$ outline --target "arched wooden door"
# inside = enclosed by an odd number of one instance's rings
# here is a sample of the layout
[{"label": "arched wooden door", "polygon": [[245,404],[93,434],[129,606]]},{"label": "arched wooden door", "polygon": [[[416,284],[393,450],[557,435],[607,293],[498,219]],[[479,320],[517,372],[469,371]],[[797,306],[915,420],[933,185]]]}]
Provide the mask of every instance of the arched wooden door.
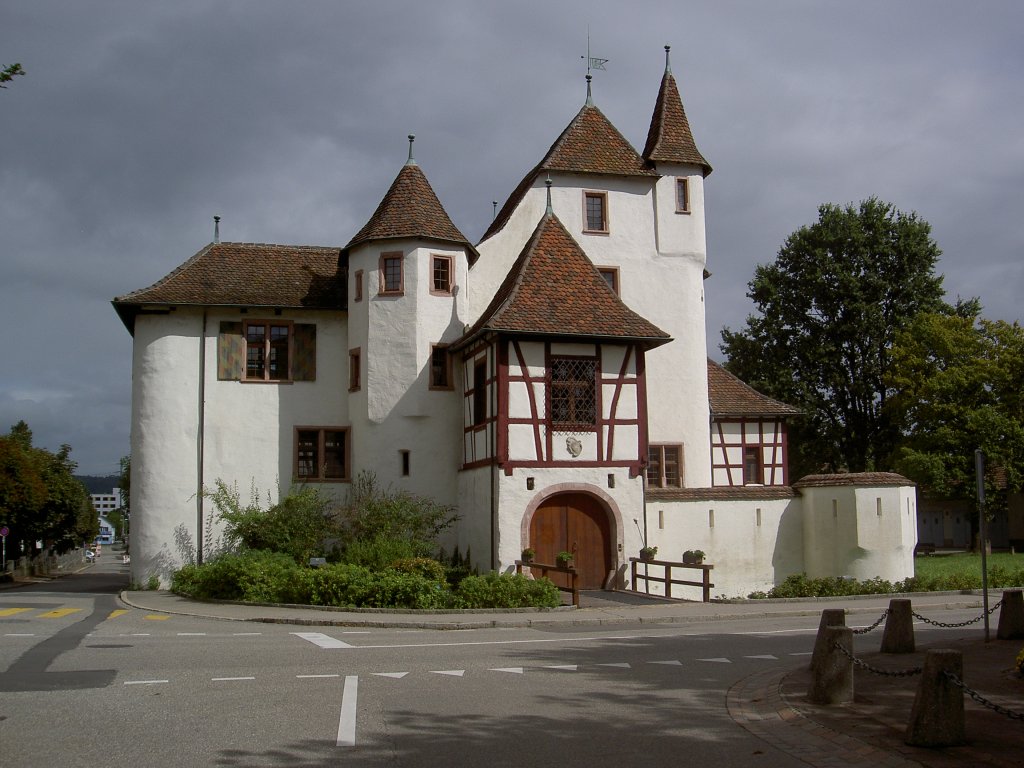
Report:
[{"label": "arched wooden door", "polygon": [[[579,586],[583,589],[602,589],[608,573],[613,567],[611,549],[612,539],[608,514],[601,503],[594,497],[584,493],[562,493],[547,499],[535,512],[530,525],[530,544],[536,551],[536,561],[544,563],[555,563],[555,556],[562,551],[575,551],[574,563],[579,575]],[[563,585],[567,585],[566,577],[556,574],[550,574],[561,578]]]}]

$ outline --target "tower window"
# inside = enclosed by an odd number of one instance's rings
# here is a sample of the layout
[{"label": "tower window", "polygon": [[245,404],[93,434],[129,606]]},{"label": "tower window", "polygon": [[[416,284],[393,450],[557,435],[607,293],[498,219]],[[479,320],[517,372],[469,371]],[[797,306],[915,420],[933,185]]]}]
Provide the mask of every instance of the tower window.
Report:
[{"label": "tower window", "polygon": [[453,282],[453,258],[446,256],[433,255],[431,260],[432,264],[432,282],[431,292],[435,294],[447,295],[451,295]]},{"label": "tower window", "polygon": [[676,213],[690,213],[690,199],[688,183],[688,178],[676,178]]},{"label": "tower window", "polygon": [[431,347],[429,389],[453,389],[452,384],[451,362],[447,345],[438,344]]},{"label": "tower window", "polygon": [[584,192],[585,214],[585,232],[608,233],[607,199],[607,194],[603,192]]},{"label": "tower window", "polygon": [[380,258],[380,275],[379,294],[384,295],[401,295],[404,291],[403,258],[403,253],[383,253]]}]

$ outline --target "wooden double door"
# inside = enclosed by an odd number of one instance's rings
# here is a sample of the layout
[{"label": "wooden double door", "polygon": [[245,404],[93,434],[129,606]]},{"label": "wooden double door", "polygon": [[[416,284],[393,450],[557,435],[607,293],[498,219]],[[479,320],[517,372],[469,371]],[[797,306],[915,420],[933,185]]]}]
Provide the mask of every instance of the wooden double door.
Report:
[{"label": "wooden double door", "polygon": [[[530,544],[536,551],[536,561],[543,563],[555,563],[555,556],[562,551],[575,552],[574,564],[577,569],[580,589],[599,589],[603,587],[609,572],[613,569],[611,527],[608,513],[601,502],[589,494],[572,492],[556,495],[546,500],[535,512],[530,525]],[[567,577],[560,574],[550,574],[552,580],[563,585],[568,585]]]}]

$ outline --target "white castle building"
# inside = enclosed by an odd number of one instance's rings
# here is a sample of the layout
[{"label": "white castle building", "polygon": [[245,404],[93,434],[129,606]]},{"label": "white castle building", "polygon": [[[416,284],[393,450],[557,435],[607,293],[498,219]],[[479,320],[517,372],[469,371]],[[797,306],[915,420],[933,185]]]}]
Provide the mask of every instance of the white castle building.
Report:
[{"label": "white castle building", "polygon": [[382,483],[451,504],[460,515],[453,541],[482,569],[508,570],[528,545],[546,563],[560,550],[574,550],[583,588],[627,586],[630,560],[645,542],[659,548],[658,559],[679,561],[684,550],[702,549],[713,566],[714,594],[734,596],[769,587],[793,573],[901,579],[912,574],[916,531],[915,488],[901,476],[887,474],[787,477],[787,421],[796,411],[755,392],[707,358],[705,327],[706,236],[703,186],[712,169],[696,147],[665,49],[666,64],[644,148],[639,154],[592,101],[588,82],[586,103],[512,193],[476,246],[453,224],[409,150],[409,157],[365,226],[341,248],[213,242],[151,287],[116,298],[113,304],[133,338],[132,475],[132,579],[143,583],[155,572],[165,583],[177,563],[176,530],[201,545],[212,512],[201,491],[218,480],[277,493],[307,483],[343,499],[352,478],[367,469]]}]

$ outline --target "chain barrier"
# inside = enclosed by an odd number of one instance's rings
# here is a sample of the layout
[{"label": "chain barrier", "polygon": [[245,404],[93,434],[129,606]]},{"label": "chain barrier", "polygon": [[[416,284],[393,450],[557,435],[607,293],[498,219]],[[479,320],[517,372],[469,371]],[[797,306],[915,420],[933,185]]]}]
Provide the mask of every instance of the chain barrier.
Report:
[{"label": "chain barrier", "polygon": [[961,628],[981,621],[986,615],[990,615],[996,611],[1004,601],[1000,600],[987,611],[972,619],[963,622],[955,623],[948,623],[932,620],[917,613],[912,611],[913,617],[919,620],[937,627],[946,628]]},{"label": "chain barrier", "polygon": [[1018,720],[1024,720],[1024,713],[1017,712],[1013,710],[1008,709],[990,701],[968,686],[955,674],[947,670],[942,673],[955,685],[961,688],[968,696],[981,705],[990,709],[1011,719]]},{"label": "chain barrier", "polygon": [[873,667],[865,662],[857,658],[841,644],[837,642],[832,644],[852,661],[855,666],[877,675],[893,677],[911,677],[922,673],[923,667],[916,667],[905,670],[885,670]]},{"label": "chain barrier", "polygon": [[879,619],[870,626],[860,629],[853,629],[851,630],[854,635],[858,635],[870,633],[872,631],[882,624],[889,614],[889,609],[886,609],[879,618]]}]

